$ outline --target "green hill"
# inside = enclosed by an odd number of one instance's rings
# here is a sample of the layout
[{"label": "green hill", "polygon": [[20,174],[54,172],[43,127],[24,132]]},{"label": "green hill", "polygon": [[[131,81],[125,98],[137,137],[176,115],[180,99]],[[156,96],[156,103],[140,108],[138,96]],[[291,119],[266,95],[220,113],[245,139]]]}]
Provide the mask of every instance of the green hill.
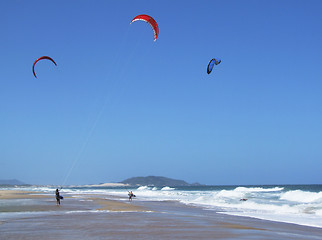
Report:
[{"label": "green hill", "polygon": [[158,176],[149,176],[145,177],[133,177],[122,181],[122,183],[127,184],[134,186],[151,186],[162,187],[167,186],[171,187],[186,186],[192,186],[201,185],[197,183],[191,184],[190,184],[182,180],[178,180],[164,177]]},{"label": "green hill", "polygon": [[7,180],[0,179],[0,185],[26,185],[26,184],[20,181],[15,179],[11,179]]}]

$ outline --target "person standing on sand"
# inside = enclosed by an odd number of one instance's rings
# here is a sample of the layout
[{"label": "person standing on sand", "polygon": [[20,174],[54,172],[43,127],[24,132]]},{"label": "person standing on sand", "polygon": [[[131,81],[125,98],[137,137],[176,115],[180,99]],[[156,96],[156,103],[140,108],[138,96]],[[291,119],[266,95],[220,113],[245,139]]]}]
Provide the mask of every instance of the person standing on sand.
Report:
[{"label": "person standing on sand", "polygon": [[57,203],[56,201],[57,205],[60,205],[60,200],[62,199],[62,195],[61,197],[58,189],[56,189],[56,199]]},{"label": "person standing on sand", "polygon": [[129,195],[129,201],[132,201],[132,197],[136,197],[135,196],[131,190],[128,195]]}]

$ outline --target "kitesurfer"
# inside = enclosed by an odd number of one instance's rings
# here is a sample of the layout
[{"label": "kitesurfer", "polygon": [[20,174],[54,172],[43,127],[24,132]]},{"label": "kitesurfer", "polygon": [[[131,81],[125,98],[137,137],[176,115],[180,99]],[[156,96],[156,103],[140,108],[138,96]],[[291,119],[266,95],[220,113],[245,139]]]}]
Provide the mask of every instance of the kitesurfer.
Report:
[{"label": "kitesurfer", "polygon": [[60,195],[58,188],[57,190],[56,188],[56,197],[57,205],[60,205],[60,200],[64,198]]},{"label": "kitesurfer", "polygon": [[129,195],[129,201],[132,201],[132,197],[136,197],[135,196],[132,191],[129,191],[128,197]]}]

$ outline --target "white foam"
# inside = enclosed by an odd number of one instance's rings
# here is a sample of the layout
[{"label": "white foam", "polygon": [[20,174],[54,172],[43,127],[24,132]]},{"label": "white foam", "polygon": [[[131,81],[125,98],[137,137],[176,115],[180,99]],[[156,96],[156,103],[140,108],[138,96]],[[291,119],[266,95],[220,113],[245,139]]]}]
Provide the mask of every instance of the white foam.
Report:
[{"label": "white foam", "polygon": [[320,209],[316,211],[316,215],[319,216],[321,216],[322,218],[322,205]]},{"label": "white foam", "polygon": [[239,199],[243,197],[245,193],[245,191],[236,191],[232,190],[234,191],[228,190],[221,190],[221,191],[215,194],[214,195],[215,198],[235,198]]},{"label": "white foam", "polygon": [[295,190],[293,191],[289,191],[281,195],[281,199],[284,200],[295,202],[305,203],[309,203],[318,202],[322,203],[322,192],[317,192],[319,193],[314,192],[310,192],[299,190]]},{"label": "white foam", "polygon": [[238,187],[233,191],[242,192],[274,192],[281,191],[285,188],[281,187],[266,188],[258,187]]},{"label": "white foam", "polygon": [[166,186],[162,188],[161,191],[170,191],[175,190],[175,188],[171,188],[171,187]]},{"label": "white foam", "polygon": [[136,189],[139,191],[146,190],[150,190],[151,188],[147,186],[141,186]]}]

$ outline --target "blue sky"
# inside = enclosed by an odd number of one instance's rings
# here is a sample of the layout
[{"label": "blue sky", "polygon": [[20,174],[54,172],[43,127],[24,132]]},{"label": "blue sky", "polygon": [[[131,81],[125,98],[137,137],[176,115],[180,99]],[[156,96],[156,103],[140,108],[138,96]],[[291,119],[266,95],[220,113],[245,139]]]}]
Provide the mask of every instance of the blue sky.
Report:
[{"label": "blue sky", "polygon": [[[42,184],[82,184],[120,181],[133,176],[159,175],[207,184],[276,184],[321,183],[322,155],[322,59],[322,1],[109,1],[21,1],[0,1],[1,56],[0,119],[0,179],[16,178],[27,183]],[[152,28],[144,22],[129,23],[138,14],[150,14],[158,23],[160,31],[158,39],[154,43]],[[32,73],[32,65],[35,59],[45,55],[50,56],[57,62],[57,67],[45,60],[36,64],[37,80]],[[215,57],[221,58],[222,62],[208,76],[206,69],[208,62]]]}]

